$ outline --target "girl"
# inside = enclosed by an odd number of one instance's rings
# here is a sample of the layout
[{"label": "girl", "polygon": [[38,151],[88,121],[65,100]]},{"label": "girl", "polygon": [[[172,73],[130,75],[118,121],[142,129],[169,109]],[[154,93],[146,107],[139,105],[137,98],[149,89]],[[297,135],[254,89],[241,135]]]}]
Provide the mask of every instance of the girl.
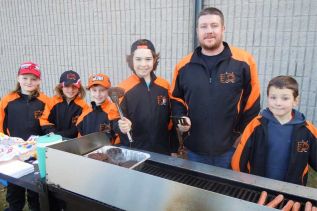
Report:
[{"label": "girl", "polygon": [[[19,137],[26,140],[32,135],[42,135],[39,120],[43,112],[46,102],[50,101],[48,97],[39,91],[41,73],[38,65],[32,62],[25,62],[20,66],[17,79],[18,81],[16,89],[1,99],[0,108],[0,132],[1,132],[14,137]],[[21,187],[9,183],[7,189],[7,194],[6,199],[9,204],[9,210],[22,210],[25,204],[25,189]],[[39,210],[38,194],[27,189],[27,198],[30,210]]]},{"label": "girl", "polygon": [[[170,103],[169,99],[170,93],[170,84],[165,80],[156,76],[154,72],[158,64],[159,56],[155,51],[154,46],[150,40],[142,39],[133,43],[131,47],[131,55],[127,55],[127,62],[133,73],[128,79],[118,85],[125,90],[125,94],[122,99],[121,104],[122,110],[126,117],[119,121],[119,125],[121,132],[125,134],[132,129],[132,147],[160,153],[169,154],[172,152],[170,142]],[[129,146],[129,143],[126,136],[121,137],[121,144]],[[176,152],[176,148],[172,151]]]},{"label": "girl", "polygon": [[56,86],[55,90],[56,94],[52,99],[50,105],[46,105],[44,112],[40,120],[40,122],[42,129],[46,134],[52,132],[60,135],[66,138],[74,138],[78,136],[78,131],[76,125],[77,119],[81,114],[83,110],[88,108],[88,106],[83,98],[85,97],[85,91],[82,87],[80,77],[77,72],[70,70],[64,72],[60,77],[60,83]]},{"label": "girl", "polygon": [[111,101],[108,96],[108,90],[111,86],[109,77],[103,74],[97,74],[90,77],[89,80],[87,89],[90,91],[92,102],[90,107],[84,111],[78,119],[77,126],[80,136],[86,135],[95,132],[102,132],[106,133],[112,143],[117,144],[118,142],[116,132],[119,132],[118,124],[119,114],[115,105]]}]

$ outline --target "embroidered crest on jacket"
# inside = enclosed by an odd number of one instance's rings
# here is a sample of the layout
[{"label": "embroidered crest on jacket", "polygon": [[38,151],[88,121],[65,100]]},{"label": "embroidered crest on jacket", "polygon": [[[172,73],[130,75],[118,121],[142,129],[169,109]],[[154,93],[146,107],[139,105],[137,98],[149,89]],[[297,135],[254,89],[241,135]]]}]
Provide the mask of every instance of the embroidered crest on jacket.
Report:
[{"label": "embroidered crest on jacket", "polygon": [[164,106],[167,105],[168,99],[166,96],[160,95],[158,96],[157,97],[157,101],[158,105]]},{"label": "embroidered crest on jacket", "polygon": [[220,82],[223,83],[235,83],[236,81],[236,77],[234,72],[226,72],[222,74],[220,74],[219,78],[220,76]]},{"label": "embroidered crest on jacket", "polygon": [[302,141],[298,141],[297,144],[297,151],[300,152],[306,152],[308,151],[310,146],[309,145],[308,141],[300,140]]}]

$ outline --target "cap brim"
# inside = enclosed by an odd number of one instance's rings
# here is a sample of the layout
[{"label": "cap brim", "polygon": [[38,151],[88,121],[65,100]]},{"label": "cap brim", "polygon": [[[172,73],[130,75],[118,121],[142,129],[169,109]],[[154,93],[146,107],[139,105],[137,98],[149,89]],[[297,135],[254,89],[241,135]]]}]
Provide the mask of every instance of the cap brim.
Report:
[{"label": "cap brim", "polygon": [[89,89],[93,86],[96,85],[100,85],[108,89],[109,87],[110,89],[110,85],[108,84],[106,84],[102,81],[94,81],[94,82],[88,85],[87,88],[88,89]]},{"label": "cap brim", "polygon": [[81,84],[80,83],[68,82],[64,82],[63,81],[62,86],[72,86],[70,85],[74,86],[78,88],[80,88]]},{"label": "cap brim", "polygon": [[28,69],[20,69],[18,73],[18,75],[32,74],[33,75],[39,78],[40,78],[41,74],[39,71],[31,69],[32,70]]}]

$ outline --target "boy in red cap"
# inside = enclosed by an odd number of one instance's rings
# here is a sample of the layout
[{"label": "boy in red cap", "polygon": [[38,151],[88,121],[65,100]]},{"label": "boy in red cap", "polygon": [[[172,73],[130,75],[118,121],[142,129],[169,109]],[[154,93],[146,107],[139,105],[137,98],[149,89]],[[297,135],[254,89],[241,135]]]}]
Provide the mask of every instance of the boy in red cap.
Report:
[{"label": "boy in red cap", "polygon": [[[32,135],[42,135],[39,119],[43,112],[46,102],[50,101],[48,97],[39,91],[41,72],[37,64],[30,62],[26,62],[21,64],[19,69],[17,78],[18,82],[16,88],[12,92],[5,96],[3,98],[0,103],[0,132],[15,137],[19,137],[26,140]],[[25,188],[9,183],[7,189],[7,194],[6,199],[9,204],[9,210],[22,210],[25,204]],[[39,205],[38,194],[27,189],[27,198],[30,210],[38,210],[40,209]]]},{"label": "boy in red cap", "polygon": [[64,71],[60,77],[59,84],[55,87],[55,91],[56,95],[52,99],[50,105],[46,105],[44,112],[40,120],[41,127],[45,134],[53,132],[62,136],[66,138],[74,138],[78,136],[78,131],[76,126],[77,118],[81,115],[83,110],[88,108],[88,106],[84,99],[85,95],[85,91],[81,84],[80,76],[74,70]]},{"label": "boy in red cap", "polygon": [[80,136],[86,135],[95,132],[103,132],[107,134],[110,140],[114,143],[117,137],[116,132],[119,132],[118,124],[119,114],[116,107],[109,98],[108,93],[108,89],[112,86],[109,77],[104,74],[95,74],[97,75],[92,75],[89,79],[87,88],[90,92],[91,96],[91,107],[83,111],[81,115],[78,119],[77,126]]}]

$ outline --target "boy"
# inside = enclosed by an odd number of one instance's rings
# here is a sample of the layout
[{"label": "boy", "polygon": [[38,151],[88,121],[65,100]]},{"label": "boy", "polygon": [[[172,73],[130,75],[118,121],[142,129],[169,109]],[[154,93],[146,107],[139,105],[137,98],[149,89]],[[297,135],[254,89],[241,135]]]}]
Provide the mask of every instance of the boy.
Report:
[{"label": "boy", "polygon": [[91,106],[87,110],[86,108],[78,119],[77,124],[78,131],[80,136],[86,135],[95,132],[102,132],[106,133],[111,141],[114,142],[117,136],[116,133],[119,132],[118,124],[119,114],[115,105],[111,101],[108,96],[108,90],[111,86],[109,77],[103,74],[97,74],[90,77],[89,80],[87,89],[90,91],[92,101]]},{"label": "boy", "polygon": [[[122,133],[125,134],[132,129],[132,140],[131,147],[163,154],[169,155],[177,149],[175,146],[177,145],[176,139],[173,139],[171,135],[172,134],[170,120],[171,111],[169,98],[170,94],[170,90],[169,83],[163,78],[156,76],[155,71],[159,61],[159,53],[157,53],[153,44],[150,40],[144,39],[140,39],[131,44],[131,54],[127,56],[127,62],[133,74],[123,81],[118,86],[124,89],[125,93],[121,101],[121,107],[126,118],[119,120],[119,126]],[[130,146],[127,136],[122,136],[120,141],[122,145]]]},{"label": "boy", "polygon": [[295,79],[289,76],[279,76],[274,78],[269,82],[267,90],[268,102],[268,108],[262,111],[262,114],[253,119],[243,132],[241,140],[235,152],[231,163],[233,170],[245,172],[274,179],[297,184],[306,185],[307,181],[308,165],[317,171],[317,130],[310,122],[306,121],[303,114],[293,108],[297,105],[299,100],[298,93],[298,85]]}]

